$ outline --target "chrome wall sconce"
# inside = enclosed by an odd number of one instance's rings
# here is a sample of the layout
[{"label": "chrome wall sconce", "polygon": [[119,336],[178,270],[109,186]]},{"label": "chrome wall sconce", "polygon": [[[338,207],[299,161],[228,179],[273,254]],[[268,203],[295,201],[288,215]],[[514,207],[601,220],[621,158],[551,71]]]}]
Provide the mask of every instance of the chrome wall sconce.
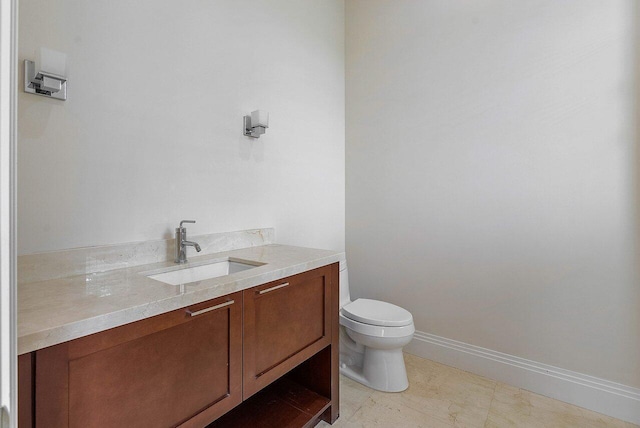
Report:
[{"label": "chrome wall sconce", "polygon": [[53,50],[45,48],[40,48],[35,62],[33,61],[25,60],[24,81],[24,92],[44,96],[61,100],[67,100],[66,54]]},{"label": "chrome wall sconce", "polygon": [[268,128],[269,117],[269,113],[261,110],[257,110],[252,112],[250,116],[248,115],[244,116],[243,124],[244,126],[244,135],[250,137],[254,138],[258,138],[265,133],[266,128]]}]

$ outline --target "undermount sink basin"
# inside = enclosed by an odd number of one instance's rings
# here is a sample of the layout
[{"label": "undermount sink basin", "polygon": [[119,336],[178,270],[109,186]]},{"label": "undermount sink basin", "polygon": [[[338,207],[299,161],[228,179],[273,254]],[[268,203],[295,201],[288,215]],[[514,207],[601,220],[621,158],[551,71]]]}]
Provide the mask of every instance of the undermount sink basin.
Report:
[{"label": "undermount sink basin", "polygon": [[162,273],[147,275],[149,278],[169,284],[174,285],[178,285],[215,278],[232,274],[260,266],[262,263],[255,262],[255,264],[232,260],[223,260],[187,268],[178,269]]}]

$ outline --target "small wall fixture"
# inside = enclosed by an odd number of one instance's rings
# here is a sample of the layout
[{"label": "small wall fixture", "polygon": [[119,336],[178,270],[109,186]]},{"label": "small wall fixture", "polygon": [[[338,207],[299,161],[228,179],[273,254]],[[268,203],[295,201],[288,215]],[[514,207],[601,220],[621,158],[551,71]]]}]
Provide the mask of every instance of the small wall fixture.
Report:
[{"label": "small wall fixture", "polygon": [[261,110],[256,110],[251,113],[251,115],[244,116],[243,125],[244,123],[244,135],[250,137],[254,138],[258,138],[265,133],[265,129],[268,128],[269,117],[269,113]]},{"label": "small wall fixture", "polygon": [[66,100],[67,96],[66,59],[66,54],[53,50],[45,48],[40,48],[35,62],[33,61],[25,60],[25,86],[24,88],[25,92],[62,100]]}]

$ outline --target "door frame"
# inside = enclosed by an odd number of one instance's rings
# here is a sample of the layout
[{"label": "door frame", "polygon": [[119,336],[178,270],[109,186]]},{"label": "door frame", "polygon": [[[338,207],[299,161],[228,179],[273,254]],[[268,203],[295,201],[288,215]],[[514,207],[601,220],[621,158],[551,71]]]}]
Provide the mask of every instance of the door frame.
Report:
[{"label": "door frame", "polygon": [[16,272],[16,227],[17,155],[16,151],[17,129],[17,16],[18,0],[0,0],[0,213],[0,406],[1,411],[0,420],[0,428],[17,428],[17,351]]}]

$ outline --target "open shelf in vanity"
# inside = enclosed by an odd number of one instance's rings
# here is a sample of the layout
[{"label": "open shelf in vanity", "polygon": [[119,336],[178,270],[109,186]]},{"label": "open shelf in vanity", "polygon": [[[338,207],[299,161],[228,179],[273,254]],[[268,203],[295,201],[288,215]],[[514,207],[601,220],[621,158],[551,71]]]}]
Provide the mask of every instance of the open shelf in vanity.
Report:
[{"label": "open shelf in vanity", "polygon": [[[266,428],[277,427],[282,428],[313,427],[322,419],[329,420],[330,415],[324,415],[331,411],[331,395],[328,391],[318,392],[319,387],[309,376],[313,370],[319,370],[318,365],[322,365],[322,361],[330,358],[330,347],[328,347],[292,371],[265,388],[211,424],[206,428],[231,428],[262,427]],[[323,371],[315,371],[316,378]]]}]

